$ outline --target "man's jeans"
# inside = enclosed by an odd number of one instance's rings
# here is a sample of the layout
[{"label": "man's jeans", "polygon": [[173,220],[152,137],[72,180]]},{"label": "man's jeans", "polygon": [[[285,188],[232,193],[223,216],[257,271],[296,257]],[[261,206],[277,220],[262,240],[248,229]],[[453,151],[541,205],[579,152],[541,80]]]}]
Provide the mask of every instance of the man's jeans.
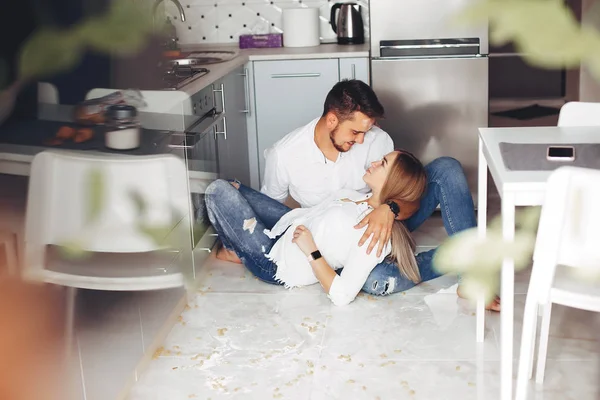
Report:
[{"label": "man's jeans", "polygon": [[[476,227],[476,221],[473,202],[463,169],[457,160],[447,157],[441,157],[425,166],[428,182],[427,188],[417,212],[405,222],[408,229],[413,231],[423,224],[425,220],[431,216],[439,203],[445,228],[448,234],[452,235],[469,228]],[[415,285],[412,281],[402,276],[396,264],[384,261],[374,268],[361,290],[374,295],[385,295],[410,289]],[[255,217],[260,221],[260,229],[271,229],[275,224],[290,208],[267,196],[241,184],[238,191],[247,202]],[[220,192],[213,187],[210,194],[207,189],[207,207],[211,220],[216,219],[217,224],[216,228],[225,247],[236,251],[245,262],[256,263],[249,260],[244,260],[238,252],[241,244],[232,242],[236,239],[235,232],[228,232],[226,224],[218,224],[220,216],[239,211],[228,202],[219,200]],[[436,249],[417,254],[416,258],[422,281],[427,281],[440,276],[431,263]],[[272,281],[261,272],[271,272],[272,264],[266,270],[260,268],[260,276],[255,273],[253,264],[251,271],[262,280]],[[267,243],[267,253],[270,248]]]}]

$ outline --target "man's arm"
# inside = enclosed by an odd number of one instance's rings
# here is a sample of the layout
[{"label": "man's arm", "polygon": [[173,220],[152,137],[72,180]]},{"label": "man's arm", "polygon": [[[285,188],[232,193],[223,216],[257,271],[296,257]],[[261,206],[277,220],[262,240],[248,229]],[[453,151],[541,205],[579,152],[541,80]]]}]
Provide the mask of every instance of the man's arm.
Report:
[{"label": "man's arm", "polygon": [[379,257],[388,241],[390,240],[392,227],[395,219],[399,220],[403,220],[407,219],[415,213],[419,207],[419,202],[407,202],[392,200],[397,204],[399,208],[397,217],[395,216],[394,211],[388,204],[382,204],[362,219],[355,227],[358,229],[368,226],[363,235],[359,241],[359,246],[362,246],[372,235],[372,238],[365,253],[370,254],[374,247],[378,245],[377,256]]},{"label": "man's arm", "polygon": [[261,192],[278,201],[283,203],[288,198],[289,188],[289,182],[287,174],[284,167],[280,161],[276,148],[270,148],[265,151],[265,172]]}]

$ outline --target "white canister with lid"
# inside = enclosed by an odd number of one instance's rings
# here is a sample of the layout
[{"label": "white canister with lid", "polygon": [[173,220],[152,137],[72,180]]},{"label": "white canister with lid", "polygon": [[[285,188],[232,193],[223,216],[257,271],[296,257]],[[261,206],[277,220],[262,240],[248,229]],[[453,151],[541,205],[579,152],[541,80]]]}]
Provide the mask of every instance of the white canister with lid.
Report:
[{"label": "white canister with lid", "polygon": [[320,43],[320,30],[319,9],[314,7],[310,8],[283,8],[283,43],[284,47],[307,47],[318,46]]},{"label": "white canister with lid", "polygon": [[130,150],[140,147],[140,124],[137,115],[137,109],[131,105],[119,104],[109,106],[106,111],[105,134],[105,146],[112,149],[119,150]]}]

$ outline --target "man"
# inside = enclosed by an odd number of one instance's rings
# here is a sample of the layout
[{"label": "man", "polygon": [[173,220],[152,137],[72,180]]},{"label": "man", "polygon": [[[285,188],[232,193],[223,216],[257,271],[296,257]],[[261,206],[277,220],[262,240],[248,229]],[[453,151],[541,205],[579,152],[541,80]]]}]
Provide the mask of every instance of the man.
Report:
[{"label": "man", "polygon": [[[264,181],[260,194],[236,183],[241,193],[249,202],[267,227],[272,227],[290,208],[282,203],[297,203],[303,207],[314,206],[339,189],[346,188],[361,191],[369,191],[362,178],[370,163],[379,160],[394,149],[393,141],[388,134],[375,125],[377,119],[384,117],[384,109],[373,90],[366,83],[356,80],[345,80],[336,84],[327,95],[322,116],[286,135],[265,152],[266,162]],[[389,239],[394,219],[402,220],[411,231],[416,229],[440,206],[445,227],[449,235],[476,226],[473,201],[460,162],[448,157],[443,157],[435,160],[425,167],[428,178],[428,187],[420,203],[411,203],[392,201],[382,205],[365,217],[355,228],[368,227],[359,242],[361,246],[372,236],[367,252],[373,251],[376,244],[378,256]],[[363,288],[366,292],[377,295],[383,295],[405,290],[413,285],[401,275],[396,264],[384,261],[373,270]],[[432,267],[433,250],[416,255],[423,282],[439,275]],[[227,249],[222,249],[217,256],[222,259],[231,259]],[[490,307],[498,309],[499,305],[494,303]]]}]

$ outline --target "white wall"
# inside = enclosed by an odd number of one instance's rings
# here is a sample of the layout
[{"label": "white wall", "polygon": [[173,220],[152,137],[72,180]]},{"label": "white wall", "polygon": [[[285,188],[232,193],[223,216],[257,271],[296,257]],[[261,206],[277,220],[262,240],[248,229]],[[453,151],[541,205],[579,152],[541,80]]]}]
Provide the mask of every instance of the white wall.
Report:
[{"label": "white wall", "polygon": [[[319,0],[276,0],[272,1],[258,0],[180,0],[184,8],[186,16],[186,22],[181,22],[177,8],[171,1],[165,0],[166,14],[171,17],[176,27],[180,43],[186,44],[195,43],[237,43],[241,34],[250,34],[252,28],[258,25],[268,27],[272,33],[283,33],[282,18],[282,9],[292,7],[316,7],[320,8],[321,32],[321,41],[334,42],[336,37],[329,23],[330,13],[330,8],[337,1]],[[363,19],[365,23],[365,35],[368,36],[368,0],[357,0],[363,9]]]}]

